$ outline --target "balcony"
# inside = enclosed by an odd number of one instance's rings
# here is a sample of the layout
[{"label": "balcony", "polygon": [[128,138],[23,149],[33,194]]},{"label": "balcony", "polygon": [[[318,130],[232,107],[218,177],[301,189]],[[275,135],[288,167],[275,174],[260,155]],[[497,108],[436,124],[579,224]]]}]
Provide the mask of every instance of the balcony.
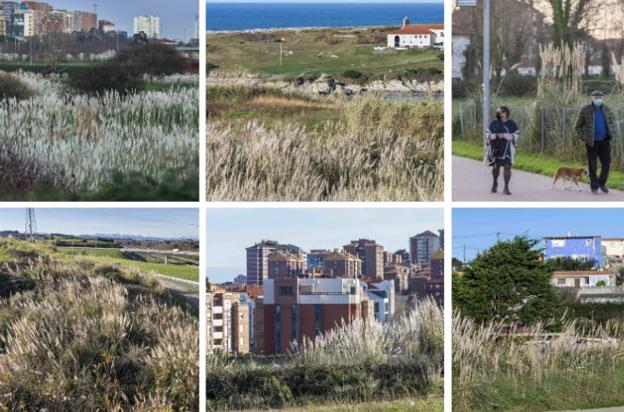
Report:
[{"label": "balcony", "polygon": [[223,332],[214,332],[213,335],[213,339],[223,339]]},{"label": "balcony", "polygon": [[213,327],[222,327],[223,325],[223,320],[221,319],[215,319],[211,321],[213,322],[212,323]]},{"label": "balcony", "polygon": [[223,307],[221,306],[215,306],[212,308],[212,312],[215,314],[222,314],[223,312]]}]

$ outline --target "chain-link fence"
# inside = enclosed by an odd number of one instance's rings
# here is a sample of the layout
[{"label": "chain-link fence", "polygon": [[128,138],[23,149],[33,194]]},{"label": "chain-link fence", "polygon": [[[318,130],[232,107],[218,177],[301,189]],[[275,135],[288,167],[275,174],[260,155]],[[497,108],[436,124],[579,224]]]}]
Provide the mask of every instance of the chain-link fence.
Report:
[{"label": "chain-link fence", "polygon": [[[575,125],[581,107],[573,108],[552,108],[538,107],[535,103],[528,101],[524,103],[516,104],[512,102],[507,105],[511,112],[511,117],[517,124],[520,130],[521,136],[518,149],[523,152],[552,155],[559,158],[584,162],[586,154],[583,142],[576,136]],[[454,103],[453,124],[453,137],[478,142],[483,142],[481,103],[473,100],[467,100]],[[611,136],[613,163],[620,170],[624,169],[624,150],[623,135],[624,107],[610,107],[616,120],[616,129]]]}]

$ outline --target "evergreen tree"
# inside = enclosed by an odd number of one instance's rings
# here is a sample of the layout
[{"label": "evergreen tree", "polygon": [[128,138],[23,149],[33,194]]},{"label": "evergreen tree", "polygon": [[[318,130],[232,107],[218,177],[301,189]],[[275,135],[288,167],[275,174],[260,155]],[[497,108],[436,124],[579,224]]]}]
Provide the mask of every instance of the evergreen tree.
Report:
[{"label": "evergreen tree", "polygon": [[521,325],[529,325],[541,321],[548,325],[562,314],[559,295],[551,284],[552,272],[535,248],[537,241],[517,236],[514,240],[499,242],[484,253],[476,257],[469,265],[465,266],[463,277],[453,277],[453,297],[455,309],[479,322],[495,321],[502,320],[508,323],[517,323]]},{"label": "evergreen tree", "polygon": [[562,257],[558,258],[552,259],[545,261],[551,272],[558,271],[578,271],[591,270],[596,267],[596,260],[592,259],[586,261],[582,261],[568,257]]}]

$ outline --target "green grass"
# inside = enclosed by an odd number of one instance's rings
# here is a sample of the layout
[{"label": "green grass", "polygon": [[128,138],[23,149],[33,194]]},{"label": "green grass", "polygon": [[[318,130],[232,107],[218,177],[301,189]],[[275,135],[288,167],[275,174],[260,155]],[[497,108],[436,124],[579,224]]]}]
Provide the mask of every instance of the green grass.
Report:
[{"label": "green grass", "polygon": [[414,412],[440,412],[444,411],[444,401],[442,397],[431,397],[433,398],[411,400],[411,399],[391,401],[370,402],[362,404],[344,405],[334,405],[312,406],[297,408],[292,408],[284,409],[284,412],[306,412],[310,411],[319,412],[401,412],[405,411]]},{"label": "green grass", "polygon": [[[529,153],[518,151],[515,159],[514,168],[525,171],[552,177],[557,169],[562,166],[578,168],[587,168],[586,163],[575,163],[568,160],[561,160],[555,157],[547,155]],[[481,144],[465,140],[455,139],[452,146],[453,155],[459,156],[481,161],[483,160],[483,148]],[[624,190],[624,172],[612,170],[609,179],[609,187],[616,189]],[[581,179],[587,183],[587,178]]]},{"label": "green grass", "polygon": [[624,370],[605,367],[588,367],[588,369],[571,373],[565,370],[549,374],[541,383],[529,378],[520,380],[510,377],[502,372],[492,373],[486,382],[482,382],[478,387],[474,389],[470,409],[460,408],[453,408],[458,411],[509,411],[516,412],[570,410],[602,408],[624,406]]},{"label": "green grass", "polygon": [[197,282],[199,281],[199,270],[198,266],[178,265],[137,261],[126,258],[119,249],[104,250],[92,249],[94,250],[84,249],[73,249],[59,248],[59,252],[67,256],[86,256],[94,258],[101,263],[118,263],[125,266],[133,266],[144,272],[154,272],[161,275]]},{"label": "green grass", "polygon": [[[367,29],[349,33],[333,29],[321,30],[291,31],[273,33],[271,39],[256,38],[246,33],[209,34],[207,38],[208,48],[208,63],[224,69],[244,68],[253,73],[268,75],[280,75],[286,78],[293,78],[298,76],[317,77],[321,74],[337,76],[348,70],[356,70],[367,76],[380,76],[397,74],[414,68],[443,70],[443,62],[440,58],[441,50],[421,50],[413,49],[393,54],[376,54],[373,49],[377,45],[386,45],[385,35],[390,29]],[[285,38],[283,64],[280,66],[280,44],[270,40],[273,38]],[[364,36],[375,44],[357,44],[358,38],[364,38]],[[350,35],[355,37],[334,37],[337,35]],[[384,41],[380,41],[383,35]]]}]

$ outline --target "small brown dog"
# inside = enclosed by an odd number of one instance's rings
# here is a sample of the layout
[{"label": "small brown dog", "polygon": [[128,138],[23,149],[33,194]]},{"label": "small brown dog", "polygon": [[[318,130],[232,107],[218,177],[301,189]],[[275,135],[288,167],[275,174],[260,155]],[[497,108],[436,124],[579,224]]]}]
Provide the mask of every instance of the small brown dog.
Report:
[{"label": "small brown dog", "polygon": [[554,179],[552,189],[554,189],[556,184],[559,179],[567,180],[570,184],[564,189],[569,191],[574,183],[580,192],[582,190],[578,183],[578,179],[589,174],[586,169],[580,169],[561,167],[557,169],[554,175]]}]

